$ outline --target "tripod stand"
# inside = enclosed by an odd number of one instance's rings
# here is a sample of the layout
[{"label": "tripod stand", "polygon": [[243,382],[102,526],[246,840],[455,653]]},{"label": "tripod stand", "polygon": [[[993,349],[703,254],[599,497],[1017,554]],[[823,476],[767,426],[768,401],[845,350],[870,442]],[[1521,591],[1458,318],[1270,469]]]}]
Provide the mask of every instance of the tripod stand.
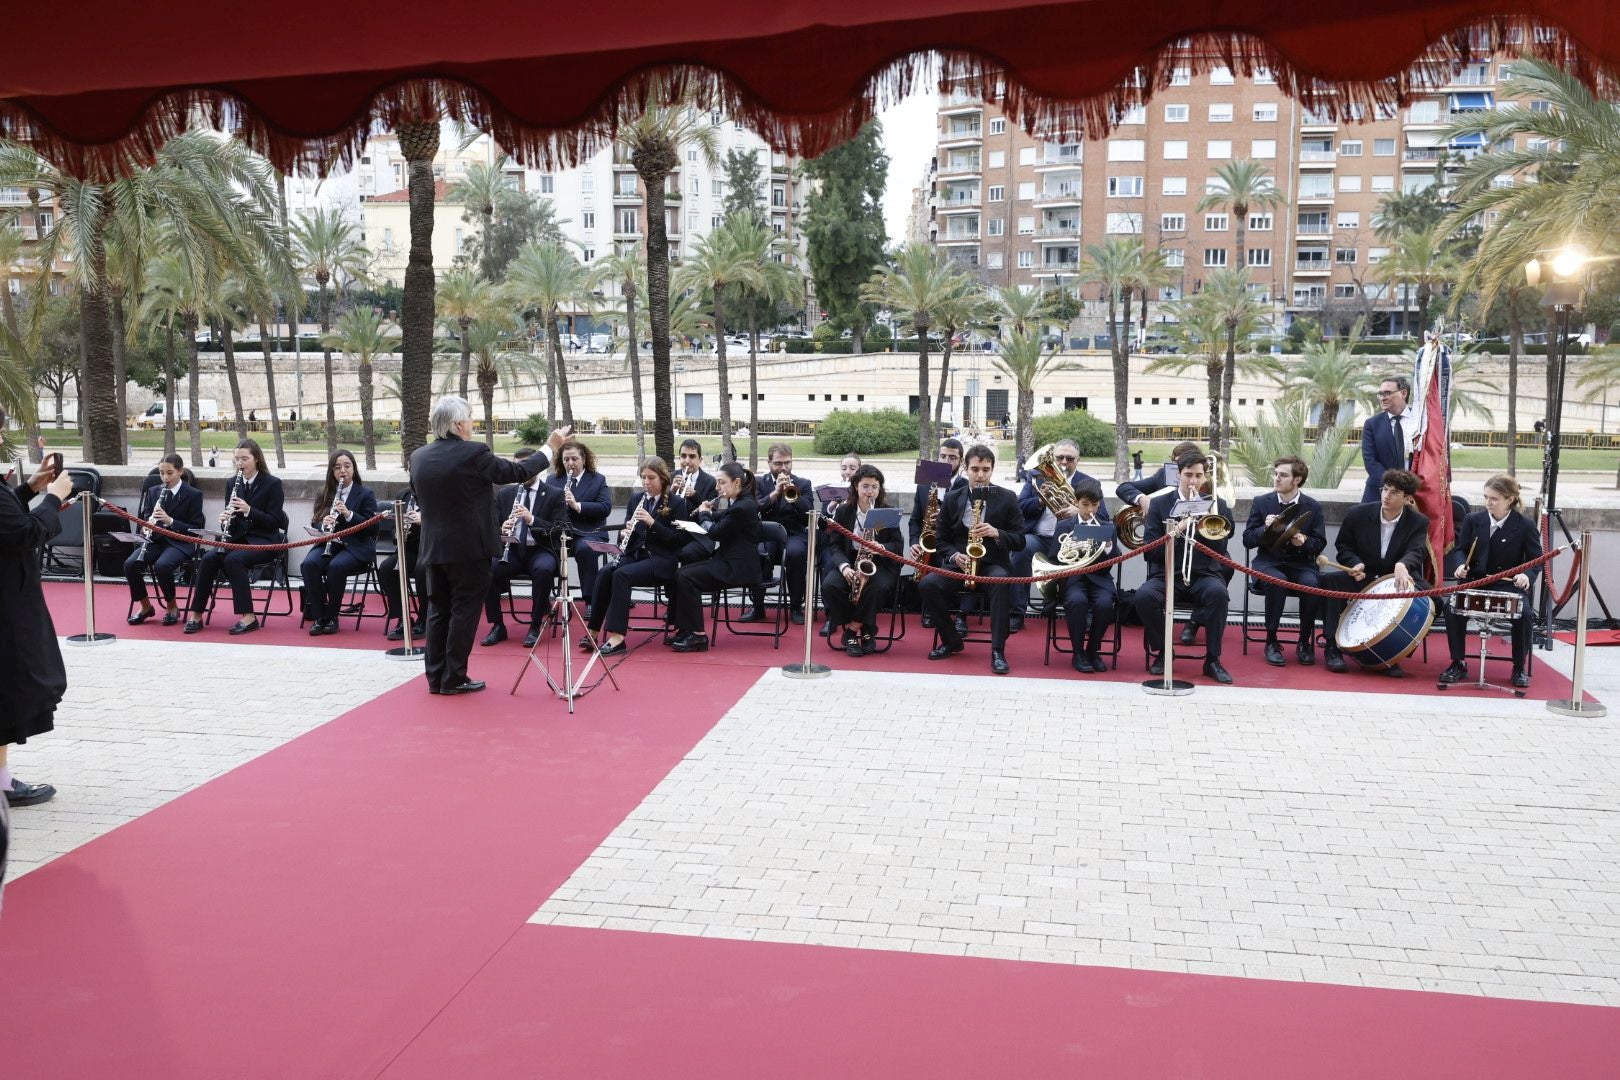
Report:
[{"label": "tripod stand", "polygon": [[[582,633],[589,635],[588,628],[576,602],[572,599],[569,569],[569,541],[567,527],[559,530],[559,594],[541,628],[541,635],[530,648],[510,692],[514,696],[531,663],[537,665],[545,675],[547,685],[557,696],[566,699],[569,713],[574,713],[574,700],[599,684],[600,678],[589,686],[584,683],[601,656],[594,651],[576,681],[573,674],[572,623],[577,620]],[[560,683],[545,662],[537,654],[541,640],[546,640],[545,627],[560,624],[563,658]],[[610,667],[604,663],[603,674],[616,690],[620,689]],[[536,597],[534,603],[541,603],[544,599]]]}]

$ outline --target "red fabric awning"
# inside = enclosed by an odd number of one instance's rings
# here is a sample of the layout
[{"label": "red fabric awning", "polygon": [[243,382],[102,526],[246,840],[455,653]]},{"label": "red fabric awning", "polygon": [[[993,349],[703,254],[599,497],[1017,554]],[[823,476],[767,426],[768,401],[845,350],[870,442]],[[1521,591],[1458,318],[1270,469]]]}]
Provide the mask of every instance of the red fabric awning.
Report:
[{"label": "red fabric awning", "polygon": [[1620,43],[1607,0],[1512,0],[1508,12],[1481,0],[1371,0],[1337,5],[1286,0],[1071,0],[1043,5],[1011,0],[710,0],[693,6],[648,0],[569,5],[522,0],[488,0],[463,10],[423,0],[276,5],[210,0],[81,0],[37,34],[15,21],[0,41],[0,134],[29,141],[66,167],[85,173],[141,160],[176,131],[203,121],[231,130],[282,166],[328,164],[379,128],[435,114],[460,118],[490,131],[522,157],[570,160],[595,143],[649,95],[686,88],[727,109],[781,149],[814,154],[843,139],[920,77],[965,78],[1026,125],[1105,126],[1110,108],[1143,98],[1178,64],[1270,67],[1283,88],[1328,113],[1344,113],[1350,104],[1397,100],[1410,89],[1419,57],[1445,70],[1507,45],[1569,59],[1585,79],[1620,70]]}]

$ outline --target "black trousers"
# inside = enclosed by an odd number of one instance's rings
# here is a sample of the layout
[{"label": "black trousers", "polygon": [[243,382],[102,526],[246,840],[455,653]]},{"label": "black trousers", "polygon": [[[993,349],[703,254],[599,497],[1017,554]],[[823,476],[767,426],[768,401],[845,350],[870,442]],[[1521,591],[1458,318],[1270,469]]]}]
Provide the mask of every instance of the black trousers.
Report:
[{"label": "black trousers", "polygon": [[[399,619],[401,599],[399,594],[398,569],[398,552],[389,554],[378,566],[378,576],[386,600],[388,620]],[[428,590],[426,568],[418,562],[413,548],[407,551],[407,573],[410,579],[410,587],[419,603],[425,607]]]},{"label": "black trousers", "polygon": [[145,578],[145,570],[149,566],[167,605],[174,605],[176,596],[176,573],[188,556],[179,549],[168,545],[149,547],[148,555],[149,561],[138,561],[139,549],[126,560],[124,568],[132,599],[138,602],[146,601],[148,596]]},{"label": "black trousers", "polygon": [[1107,570],[1091,574],[1075,575],[1064,580],[1063,599],[1066,624],[1072,647],[1079,653],[1099,653],[1115,618],[1117,602],[1117,592],[1114,580]]},{"label": "black trousers", "polygon": [[886,560],[879,562],[874,558],[878,571],[866,581],[858,604],[850,601],[851,586],[839,569],[831,568],[824,573],[821,580],[822,601],[829,619],[834,626],[859,627],[870,633],[876,630],[878,612],[882,604],[894,598],[898,574]]},{"label": "black trousers", "polygon": [[[1338,647],[1336,638],[1339,621],[1348,601],[1322,598],[1319,608],[1327,650],[1338,652]],[[1319,588],[1335,591],[1359,591],[1372,580],[1371,576],[1362,582],[1357,582],[1349,574],[1342,571],[1329,571],[1319,575]],[[1415,592],[1430,588],[1427,582],[1414,576],[1413,583]]]},{"label": "black trousers", "polygon": [[[788,593],[791,606],[798,609],[803,603],[806,580],[807,536],[801,535],[788,535],[785,547],[774,540],[762,541],[759,546],[761,552],[767,556],[773,564],[780,561],[787,580]],[[751,591],[753,603],[756,608],[763,608],[765,590],[762,584]]]},{"label": "black trousers", "polygon": [[348,578],[364,569],[366,565],[344,547],[339,547],[330,557],[324,553],[324,544],[310,548],[301,565],[303,604],[303,610],[307,618],[314,623],[338,619]]},{"label": "black trousers", "polygon": [[[1221,655],[1229,601],[1226,583],[1222,577],[1205,575],[1194,578],[1190,585],[1184,585],[1178,580],[1175,595],[1192,608],[1192,620],[1207,627],[1206,659],[1216,661]],[[1150,578],[1135,591],[1135,606],[1144,626],[1146,651],[1156,654],[1162,651],[1165,628],[1164,610],[1165,580],[1162,574]]]},{"label": "black trousers", "polygon": [[[1515,671],[1525,670],[1531,646],[1532,606],[1531,597],[1524,592],[1502,582],[1484,588],[1493,591],[1516,593],[1525,597],[1522,613],[1513,623],[1510,637],[1512,662]],[[1454,662],[1466,662],[1469,636],[1477,637],[1477,629],[1471,635],[1467,617],[1457,613],[1455,606],[1456,594],[1452,594],[1451,601],[1453,606],[1447,614],[1446,629],[1450,658]]]},{"label": "black trousers", "polygon": [[[918,586],[923,612],[933,624],[942,641],[949,645],[960,645],[949,615],[951,608],[969,596],[978,597],[981,605],[987,593],[991,622],[991,648],[996,651],[1003,651],[1008,632],[1009,619],[1012,602],[1011,587],[980,582],[976,590],[965,590],[965,583],[936,574],[929,574]],[[998,577],[1009,576],[1009,569],[998,566],[981,566],[978,572],[981,576]]]},{"label": "black trousers", "polygon": [[606,539],[605,533],[592,533],[569,538],[569,549],[575,560],[578,575],[577,582],[581,597],[588,603],[593,603],[594,591],[604,556],[588,547],[585,541],[590,540],[600,541]]},{"label": "black trousers", "polygon": [[504,623],[501,601],[510,581],[519,576],[527,576],[532,584],[533,603],[530,624],[534,627],[540,626],[548,610],[552,590],[558,574],[558,564],[556,553],[548,547],[536,546],[523,549],[514,548],[511,561],[494,560],[485,600],[485,614],[492,626]]},{"label": "black trousers", "polygon": [[702,561],[710,558],[716,547],[716,542],[705,538],[695,538],[683,546],[677,559],[682,566]]},{"label": "black trousers", "polygon": [[[1289,590],[1277,585],[1262,583],[1265,625],[1268,641],[1275,639]],[[1316,567],[1280,564],[1256,568],[1275,577],[1285,578],[1292,583],[1312,587],[1320,587],[1320,576]],[[1314,596],[1299,594],[1300,640],[1302,644],[1313,643],[1320,600]]]},{"label": "black trousers", "polygon": [[733,587],[743,583],[733,581],[725,566],[711,560],[681,567],[676,576],[674,595],[674,624],[677,631],[684,633],[702,633],[705,629],[703,603],[705,594],[721,587]]},{"label": "black trousers", "polygon": [[594,631],[605,628],[608,633],[624,634],[627,630],[633,588],[663,585],[672,589],[675,578],[661,571],[654,560],[645,558],[627,563],[623,562],[603,567],[596,578],[595,591],[591,598],[591,611],[588,627]]},{"label": "black trousers", "polygon": [[239,616],[250,614],[254,611],[251,583],[254,570],[279,557],[279,553],[266,554],[262,552],[231,551],[215,548],[209,550],[200,560],[189,609],[198,614],[206,609],[219,577],[223,574],[232,591],[234,612]]},{"label": "black trousers", "polygon": [[425,644],[425,672],[431,688],[446,688],[467,680],[468,661],[479,621],[479,607],[488,592],[491,572],[489,559],[433,565],[428,567],[428,623]]}]

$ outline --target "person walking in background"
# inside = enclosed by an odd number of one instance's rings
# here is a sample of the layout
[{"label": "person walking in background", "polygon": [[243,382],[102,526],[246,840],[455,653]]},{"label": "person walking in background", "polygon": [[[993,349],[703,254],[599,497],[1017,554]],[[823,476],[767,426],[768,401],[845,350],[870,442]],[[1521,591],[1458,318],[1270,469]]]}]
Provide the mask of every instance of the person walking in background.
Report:
[{"label": "person walking in background", "polygon": [[1143,480],[1143,475],[1144,459],[1143,452],[1138,449],[1132,453],[1133,470],[1134,468],[1133,480]]}]

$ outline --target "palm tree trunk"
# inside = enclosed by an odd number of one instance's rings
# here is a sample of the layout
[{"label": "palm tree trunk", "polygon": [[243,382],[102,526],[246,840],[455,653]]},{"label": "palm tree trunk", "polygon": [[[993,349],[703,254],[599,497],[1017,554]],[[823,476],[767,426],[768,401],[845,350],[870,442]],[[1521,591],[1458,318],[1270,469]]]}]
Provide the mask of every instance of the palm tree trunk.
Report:
[{"label": "palm tree trunk", "polygon": [[748,468],[752,471],[757,471],[759,418],[758,413],[758,354],[759,334],[757,322],[751,319],[749,365],[749,398],[750,402],[749,419],[749,455]]},{"label": "palm tree trunk", "polygon": [[203,463],[202,453],[200,419],[199,376],[200,360],[196,334],[198,320],[195,313],[188,313],[182,326],[188,343],[188,427],[191,463],[192,467],[201,467]]},{"label": "palm tree trunk", "polygon": [[546,381],[546,407],[545,414],[547,419],[548,429],[555,427],[557,422],[556,401],[556,376],[555,363],[549,345],[549,334],[546,343],[540,346]]},{"label": "palm tree trunk", "polygon": [[646,441],[644,421],[641,374],[635,316],[635,283],[632,277],[626,281],[625,290],[626,323],[629,330],[627,346],[627,356],[630,372],[637,451],[638,470],[646,458]]},{"label": "palm tree trunk", "polygon": [[1033,417],[1034,399],[1033,384],[1025,386],[1019,386],[1017,398],[1017,462],[1027,461],[1034,449]]},{"label": "palm tree trunk", "polygon": [[1229,445],[1233,429],[1232,408],[1232,400],[1235,378],[1235,344],[1236,328],[1235,324],[1228,324],[1226,357],[1222,373],[1220,448],[1215,452],[1225,453]]},{"label": "palm tree trunk", "polygon": [[653,356],[654,403],[654,453],[667,462],[676,461],[671,377],[668,244],[664,185],[670,170],[678,162],[674,147],[660,147],[635,150],[632,159],[645,158],[635,163],[644,183],[648,237],[647,252],[647,279],[649,299],[649,319]]},{"label": "palm tree trunk", "polygon": [[358,359],[359,394],[362,419],[364,450],[367,470],[376,469],[376,443],[373,416],[373,370],[369,354],[361,353]]},{"label": "palm tree trunk", "polygon": [[487,446],[493,451],[495,442],[493,406],[497,377],[495,371],[492,367],[487,370],[481,368],[477,378],[477,382],[483,406],[485,439]]},{"label": "palm tree trunk", "polygon": [[259,325],[266,371],[269,418],[278,470],[285,469],[285,460],[282,430],[281,432],[275,384],[275,369],[269,328],[262,319]]},{"label": "palm tree trunk", "polygon": [[[327,453],[329,457],[338,449],[335,409],[335,394],[332,351],[330,347],[323,345],[323,369],[324,373]],[[330,307],[325,281],[320,281],[320,315],[323,340],[330,332]]]},{"label": "palm tree trunk", "polygon": [[173,318],[165,320],[166,340],[164,381],[164,456],[176,453],[175,410],[175,359],[176,353],[175,330]]},{"label": "palm tree trunk", "polygon": [[127,355],[125,337],[126,330],[123,303],[123,291],[121,287],[111,287],[109,291],[112,338],[114,387],[118,424],[120,462],[128,462],[127,379]]},{"label": "palm tree trunk", "polygon": [[234,418],[234,424],[240,440],[248,438],[247,428],[234,352],[233,330],[228,323],[223,328],[223,347],[228,384],[231,395]]},{"label": "palm tree trunk", "polygon": [[[468,399],[471,364],[470,340],[468,334],[471,320],[463,316],[458,321],[461,333],[461,347],[462,355],[459,386],[459,396],[464,399]],[[488,255],[486,249],[485,262],[487,263]],[[487,250],[487,231],[486,233],[486,248]]]},{"label": "palm tree trunk", "polygon": [[1128,407],[1129,401],[1129,352],[1122,352],[1116,329],[1117,306],[1115,290],[1104,286],[1108,296],[1108,318],[1113,366],[1114,407],[1115,417],[1114,479],[1118,482],[1128,479],[1129,445]]},{"label": "palm tree trunk", "polygon": [[81,293],[81,320],[83,356],[83,377],[80,383],[80,423],[86,460],[93,463],[123,464],[114,375],[113,342],[107,283],[106,251],[104,242],[105,226],[111,212],[109,207],[104,210],[88,244],[89,250],[80,254],[89,262],[91,284]]},{"label": "palm tree trunk", "polygon": [[1212,450],[1217,440],[1220,428],[1223,361],[1219,354],[1211,354],[1207,367],[1207,386],[1209,421],[1208,437]]},{"label": "palm tree trunk", "polygon": [[432,390],[435,305],[435,278],[433,268],[432,233],[434,220],[435,184],[431,161],[438,151],[439,127],[437,117],[398,125],[402,151],[407,159],[408,174],[410,245],[400,323],[402,335],[401,460],[408,463],[411,453],[426,442]]},{"label": "palm tree trunk", "polygon": [[547,321],[548,348],[557,377],[556,382],[562,410],[562,420],[565,425],[572,426],[574,422],[570,390],[560,340],[557,312],[553,311]]},{"label": "palm tree trunk", "polygon": [[724,320],[720,289],[714,289],[716,342],[717,386],[720,413],[723,457],[726,462],[736,459],[732,428],[729,383],[729,376],[724,329]]},{"label": "palm tree trunk", "polygon": [[943,409],[947,401],[948,379],[953,349],[952,335],[947,334],[942,346],[941,363],[938,382],[938,389],[933,399],[934,411],[934,425],[936,433],[943,432]]},{"label": "palm tree trunk", "polygon": [[934,445],[932,417],[930,410],[929,361],[928,346],[928,320],[914,321],[918,336],[918,405],[919,439],[918,448],[920,453],[927,454]]},{"label": "palm tree trunk", "polygon": [[1518,297],[1515,291],[1509,291],[1508,298],[1509,337],[1508,359],[1507,418],[1508,436],[1506,470],[1509,475],[1516,475],[1517,437],[1517,404],[1520,354],[1523,346],[1523,322],[1518,309]]}]

